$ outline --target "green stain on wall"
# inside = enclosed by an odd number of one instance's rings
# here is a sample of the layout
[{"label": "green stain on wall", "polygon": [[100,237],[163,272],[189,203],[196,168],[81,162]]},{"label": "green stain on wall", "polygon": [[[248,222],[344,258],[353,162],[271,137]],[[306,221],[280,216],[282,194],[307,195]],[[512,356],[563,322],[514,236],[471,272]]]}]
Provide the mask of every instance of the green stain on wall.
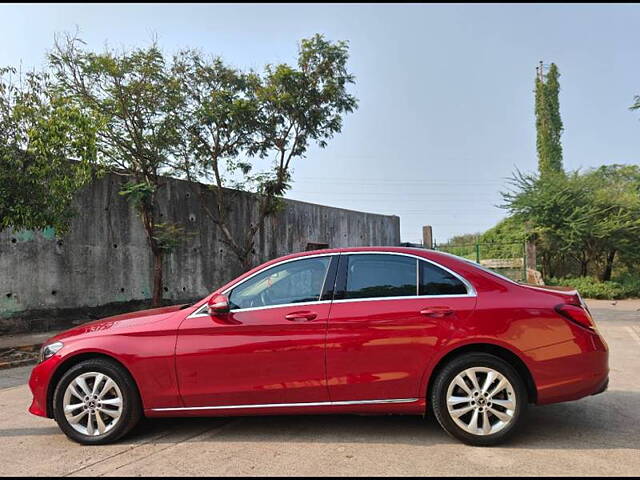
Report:
[{"label": "green stain on wall", "polygon": [[0,294],[0,317],[10,317],[14,314],[18,312],[22,311],[22,307],[21,307],[14,293],[9,297],[5,294]]},{"label": "green stain on wall", "polygon": [[[22,230],[14,233],[14,237],[20,242],[26,242],[33,241],[36,237],[36,232],[32,230]],[[56,236],[56,231],[54,227],[48,227],[39,231],[44,239],[49,240],[55,240]]]},{"label": "green stain on wall", "polygon": [[33,241],[35,237],[34,231],[30,230],[22,230],[20,231],[15,233],[15,238],[20,242],[24,242]]},{"label": "green stain on wall", "polygon": [[56,236],[56,232],[54,227],[48,227],[42,230],[42,236],[46,239],[50,240],[54,240]]}]

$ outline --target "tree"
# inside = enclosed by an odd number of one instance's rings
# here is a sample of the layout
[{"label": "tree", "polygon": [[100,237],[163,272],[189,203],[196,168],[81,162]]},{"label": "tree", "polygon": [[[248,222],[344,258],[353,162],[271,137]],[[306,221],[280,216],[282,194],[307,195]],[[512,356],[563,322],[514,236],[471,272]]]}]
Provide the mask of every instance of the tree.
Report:
[{"label": "tree", "polygon": [[0,231],[10,227],[16,230],[54,228],[57,235],[62,235],[67,231],[74,212],[72,206],[73,194],[91,178],[91,165],[95,157],[95,129],[90,119],[61,92],[54,87],[47,73],[30,72],[14,81],[16,69],[3,67],[0,71]]},{"label": "tree", "polygon": [[604,212],[602,216],[595,221],[592,232],[593,240],[589,243],[593,251],[590,255],[599,266],[598,276],[600,280],[607,281],[611,279],[614,262],[617,255],[621,255],[623,259],[640,259],[640,245],[638,241],[640,234],[640,168],[636,165],[615,165],[604,165],[587,173],[587,176],[592,178],[596,187],[593,192],[592,200],[598,211]]},{"label": "tree", "polygon": [[535,81],[535,109],[537,137],[536,142],[540,175],[545,175],[550,172],[563,172],[561,136],[563,131],[563,125],[560,114],[559,103],[559,72],[557,66],[552,63],[547,74],[543,74],[543,65],[540,61]]},{"label": "tree", "polygon": [[580,276],[587,276],[593,266],[599,266],[598,277],[602,280],[610,279],[616,254],[632,255],[640,249],[636,240],[640,234],[640,169],[636,166],[608,165],[582,173],[577,171],[566,174],[526,175],[519,172],[511,179],[515,191],[504,193],[505,207],[520,221],[528,220],[532,226],[532,231],[538,238],[548,275],[554,276],[556,268],[570,258],[578,263]]},{"label": "tree", "polygon": [[[242,155],[246,153],[255,154],[258,149],[258,132],[261,127],[259,107],[255,95],[260,79],[254,74],[247,74],[226,66],[219,57],[207,59],[197,50],[184,50],[174,57],[173,72],[185,97],[180,117],[184,119],[182,126],[182,133],[185,139],[184,150],[177,158],[174,169],[185,175],[200,196],[202,205],[209,219],[220,228],[224,242],[245,267],[249,266],[246,261],[253,243],[245,239],[237,239],[234,235],[229,216],[231,208],[230,196],[234,193],[227,188],[231,186],[246,190],[252,178],[251,173],[252,166]],[[215,212],[208,207],[207,194],[212,191],[215,196]],[[207,184],[195,183],[200,179],[207,180]],[[237,173],[244,177],[238,178]]]},{"label": "tree", "polygon": [[[224,240],[245,270],[253,265],[255,234],[263,227],[265,219],[281,209],[281,197],[290,186],[292,160],[303,157],[312,141],[325,148],[329,139],[341,131],[343,115],[357,109],[357,99],[347,92],[347,85],[354,82],[354,77],[347,71],[348,47],[346,42],[331,43],[320,34],[301,41],[296,68],[287,64],[267,65],[263,74],[243,73],[225,66],[220,59],[206,60],[198,52],[186,51],[176,56],[174,74],[179,80],[180,88],[187,97],[184,130],[188,139],[187,150],[181,165],[189,178],[205,177],[213,180],[211,187],[216,196],[217,212],[208,211],[209,217],[222,230]],[[255,193],[259,200],[257,218],[245,226],[242,234],[234,235],[230,225],[229,186]],[[253,157],[265,158],[271,155],[273,159],[272,167],[266,171],[254,172]]]},{"label": "tree", "polygon": [[[508,258],[521,257],[523,254],[524,243],[527,236],[527,224],[520,219],[512,217],[507,217],[499,222],[493,227],[484,232],[479,238],[483,246],[484,255],[489,258]],[[529,267],[535,268],[534,265]]]},{"label": "tree", "polygon": [[98,162],[104,169],[126,177],[128,181],[120,193],[130,200],[140,215],[153,258],[153,290],[152,305],[161,304],[163,289],[163,261],[165,253],[175,246],[174,238],[177,226],[167,222],[158,222],[157,192],[164,184],[161,173],[169,167],[171,158],[180,146],[181,119],[175,113],[181,104],[182,98],[177,84],[172,77],[163,55],[155,43],[148,47],[120,53],[108,49],[100,54],[84,51],[81,46],[85,43],[77,38],[67,37],[62,41],[56,40],[53,51],[49,55],[49,60],[61,88],[72,96],[78,107],[91,116],[99,127],[97,133]]}]

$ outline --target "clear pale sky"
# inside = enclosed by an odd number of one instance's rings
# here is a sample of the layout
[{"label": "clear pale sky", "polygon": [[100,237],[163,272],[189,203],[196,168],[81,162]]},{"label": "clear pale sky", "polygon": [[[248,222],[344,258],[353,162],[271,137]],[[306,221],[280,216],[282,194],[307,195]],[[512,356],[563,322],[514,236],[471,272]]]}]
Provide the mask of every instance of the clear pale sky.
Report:
[{"label": "clear pale sky", "polygon": [[585,168],[606,163],[640,163],[640,114],[628,111],[635,94],[640,94],[640,5],[559,5],[299,4],[217,4],[4,5],[0,5],[0,65],[41,66],[57,32],[74,32],[76,24],[89,47],[100,51],[104,44],[126,47],[147,45],[154,34],[167,53],[189,46],[219,55],[236,67],[260,69],[265,63],[295,62],[299,39],[323,32],[330,40],[350,40],[350,68],[357,78],[352,92],[360,99],[360,108],[345,120],[343,131],[325,149],[311,148],[307,157],[294,165],[294,185],[287,197],[363,211],[400,215],[402,241],[420,241],[422,225],[433,224],[435,238],[442,242],[453,235],[486,230],[504,216],[498,193],[516,167],[527,172],[536,169],[533,86],[537,61],[555,62],[561,71],[561,112],[565,127],[563,138],[565,169]]}]

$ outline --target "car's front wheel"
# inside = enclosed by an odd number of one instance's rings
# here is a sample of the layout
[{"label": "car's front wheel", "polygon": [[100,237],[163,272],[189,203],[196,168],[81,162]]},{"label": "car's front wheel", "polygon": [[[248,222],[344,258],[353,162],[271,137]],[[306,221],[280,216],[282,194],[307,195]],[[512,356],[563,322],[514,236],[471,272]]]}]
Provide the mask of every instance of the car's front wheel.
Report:
[{"label": "car's front wheel", "polygon": [[441,370],[436,378],[432,388],[431,401],[434,413],[441,426],[452,436],[468,444],[480,446],[494,445],[502,442],[515,431],[523,415],[527,405],[527,392],[523,381],[517,371],[501,358],[485,353],[469,353],[454,359]]},{"label": "car's front wheel", "polygon": [[140,402],[136,386],[127,372],[116,363],[107,359],[96,358],[84,361],[70,368],[62,377],[55,388],[53,400],[53,408],[54,418],[63,432],[71,439],[82,444],[104,444],[116,441],[134,427],[141,415]]}]

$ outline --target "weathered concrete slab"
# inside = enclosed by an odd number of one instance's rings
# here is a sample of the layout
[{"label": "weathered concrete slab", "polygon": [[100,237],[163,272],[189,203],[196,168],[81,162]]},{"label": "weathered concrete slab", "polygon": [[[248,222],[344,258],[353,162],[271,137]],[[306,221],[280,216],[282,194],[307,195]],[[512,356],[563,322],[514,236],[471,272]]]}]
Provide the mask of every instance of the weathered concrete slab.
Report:
[{"label": "weathered concrete slab", "polygon": [[[41,323],[45,329],[55,328],[60,323],[47,318],[47,311],[56,317],[74,314],[51,311],[146,300],[151,296],[151,257],[141,222],[132,206],[118,193],[126,179],[116,175],[107,175],[83,190],[76,199],[78,215],[74,218],[70,232],[63,239],[57,239],[53,230],[0,233],[0,333],[37,330]],[[167,259],[164,270],[166,299],[177,301],[199,298],[241,273],[241,267],[221,239],[221,234],[207,216],[198,196],[186,181],[167,178],[166,183],[159,191],[160,222],[169,221],[183,225],[189,236]],[[373,245],[396,245],[400,243],[399,218],[347,210],[285,199],[285,209],[266,221],[256,238],[256,255],[259,262],[286,254],[305,250],[308,243],[320,243],[335,247]],[[257,218],[257,203],[254,196],[235,191],[230,213],[233,233],[240,235],[245,227]],[[215,212],[214,197],[210,195],[207,206]]]}]

